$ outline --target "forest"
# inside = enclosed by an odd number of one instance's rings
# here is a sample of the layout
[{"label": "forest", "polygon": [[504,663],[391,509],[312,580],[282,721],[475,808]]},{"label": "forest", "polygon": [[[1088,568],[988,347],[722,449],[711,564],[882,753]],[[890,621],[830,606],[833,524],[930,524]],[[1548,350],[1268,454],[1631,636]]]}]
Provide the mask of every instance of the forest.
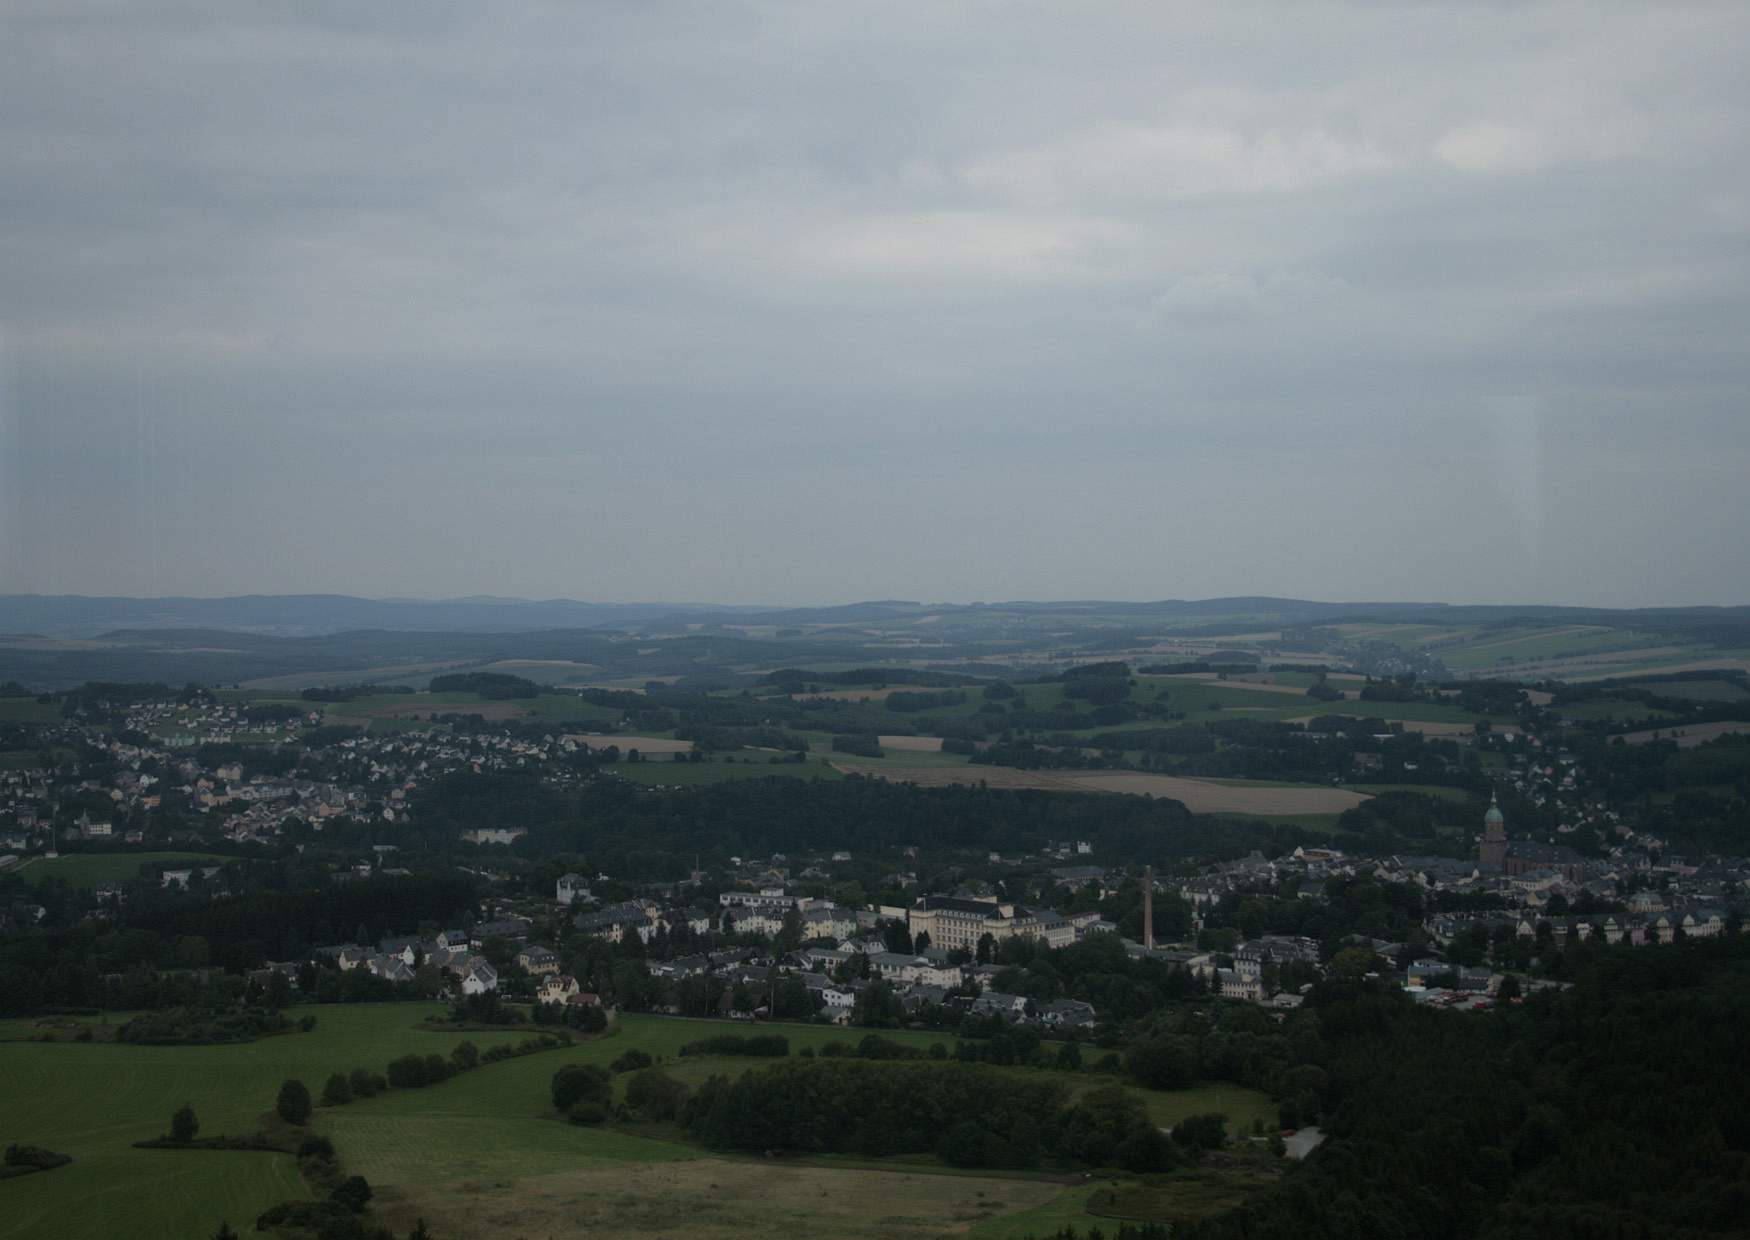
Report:
[{"label": "forest", "polygon": [[1319,1072],[1328,1144],[1278,1186],[1229,1216],[1174,1227],[1179,1240],[1448,1240],[1536,1236],[1549,1240],[1623,1240],[1654,1236],[1685,1240],[1750,1234],[1750,1066],[1744,1031],[1750,1027],[1750,941],[1739,937],[1652,950],[1621,948],[1598,951],[1566,988],[1550,987],[1489,1013],[1462,1015],[1419,1008],[1376,982],[1339,976],[1314,988],[1307,1005],[1317,1018],[1317,1036],[1302,1051]]}]

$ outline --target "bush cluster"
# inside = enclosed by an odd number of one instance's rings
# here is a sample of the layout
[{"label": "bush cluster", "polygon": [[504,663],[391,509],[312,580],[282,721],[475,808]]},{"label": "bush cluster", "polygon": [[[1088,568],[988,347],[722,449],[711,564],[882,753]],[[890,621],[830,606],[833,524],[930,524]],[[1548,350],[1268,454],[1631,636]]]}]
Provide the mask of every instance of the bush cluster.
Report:
[{"label": "bush cluster", "polygon": [[70,1156],[41,1147],[21,1144],[12,1144],[6,1148],[3,1162],[0,1166],[0,1180],[37,1171],[46,1171],[69,1164],[72,1160]]},{"label": "bush cluster", "polygon": [[358,1068],[347,1074],[335,1073],[328,1078],[322,1093],[322,1104],[329,1106],[346,1105],[355,1099],[369,1097],[388,1088],[417,1088],[442,1082],[455,1075],[486,1064],[571,1045],[572,1038],[565,1032],[549,1033],[545,1032],[515,1044],[494,1045],[483,1052],[470,1040],[458,1044],[447,1058],[437,1054],[408,1054],[389,1062],[385,1075]]},{"label": "bush cluster", "polygon": [[732,1056],[783,1057],[789,1054],[789,1040],[783,1035],[721,1035],[699,1040],[683,1045],[678,1053],[682,1056],[721,1055]]},{"label": "bush cluster", "polygon": [[1117,1167],[1136,1172],[1165,1170],[1175,1163],[1172,1147],[1136,1098],[1117,1085],[1091,1091],[1071,1105],[1056,1081],[1022,1079],[981,1066],[937,1061],[876,1063],[806,1058],[749,1072],[736,1080],[714,1075],[682,1108],[692,1136],[713,1149],[848,1153],[870,1156],[933,1152],[952,1165],[967,1167],[1031,1167],[1044,1160],[1093,1167]]}]

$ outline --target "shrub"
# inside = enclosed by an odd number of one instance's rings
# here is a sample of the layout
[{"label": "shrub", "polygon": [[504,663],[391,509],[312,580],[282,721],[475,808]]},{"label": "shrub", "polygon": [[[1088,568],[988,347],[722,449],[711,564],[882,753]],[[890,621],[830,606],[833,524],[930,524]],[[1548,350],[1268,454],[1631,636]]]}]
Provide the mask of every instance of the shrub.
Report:
[{"label": "shrub", "polygon": [[346,1179],[331,1191],[330,1200],[346,1207],[355,1213],[362,1213],[374,1194],[367,1181],[361,1176],[354,1175]]},{"label": "shrub", "polygon": [[1188,1116],[1173,1127],[1172,1139],[1180,1145],[1193,1150],[1219,1149],[1226,1143],[1226,1118],[1224,1114],[1211,1112]]},{"label": "shrub", "polygon": [[355,1096],[347,1075],[336,1073],[330,1076],[324,1086],[321,1101],[324,1106],[340,1106],[349,1103]]},{"label": "shrub", "polygon": [[71,1157],[45,1148],[27,1145],[14,1144],[8,1146],[4,1155],[4,1166],[8,1168],[26,1168],[34,1170],[50,1170],[71,1162]]},{"label": "shrub", "polygon": [[355,1067],[347,1077],[351,1095],[356,1098],[367,1098],[382,1090],[378,1082],[380,1078],[367,1069]]},{"label": "shrub", "polygon": [[312,1099],[307,1087],[299,1080],[294,1079],[283,1082],[276,1101],[275,1110],[281,1119],[290,1124],[301,1126],[308,1122],[312,1111]]},{"label": "shrub", "polygon": [[570,1107],[567,1113],[571,1122],[584,1125],[599,1125],[607,1120],[607,1110],[601,1103],[591,1100],[586,1100],[577,1103]]},{"label": "shrub", "polygon": [[635,1048],[627,1050],[610,1065],[611,1071],[617,1074],[634,1071],[651,1067],[653,1063],[651,1056],[642,1050]]},{"label": "shrub", "polygon": [[168,1135],[171,1140],[179,1142],[190,1142],[198,1135],[199,1122],[191,1106],[185,1105],[173,1114]]},{"label": "shrub", "polygon": [[387,1068],[387,1083],[396,1088],[415,1088],[445,1080],[450,1072],[446,1061],[439,1055],[422,1056],[409,1054],[392,1061]]},{"label": "shrub", "polygon": [[[857,1045],[856,1054],[858,1058],[883,1060],[898,1059],[918,1059],[924,1057],[924,1053],[916,1048],[904,1045],[876,1034],[868,1034]],[[940,1059],[946,1057],[946,1048],[942,1047],[942,1055],[932,1057]]]},{"label": "shrub", "polygon": [[297,1158],[315,1158],[327,1161],[333,1161],[336,1155],[332,1141],[325,1136],[309,1135],[302,1140],[297,1151]]},{"label": "shrub", "polygon": [[626,1104],[648,1120],[668,1120],[678,1118],[686,1101],[689,1091],[684,1083],[652,1066],[636,1072],[628,1082],[625,1097]]},{"label": "shrub", "polygon": [[783,1035],[758,1035],[750,1036],[720,1035],[689,1043],[681,1047],[679,1054],[683,1056],[716,1055],[732,1055],[766,1057],[781,1057],[789,1055],[789,1042]]},{"label": "shrub", "polygon": [[451,1061],[457,1071],[465,1071],[473,1068],[479,1063],[480,1057],[479,1049],[471,1041],[464,1041],[455,1047],[451,1054]]},{"label": "shrub", "polygon": [[559,1069],[553,1076],[550,1087],[552,1103],[558,1111],[569,1112],[577,1102],[588,1100],[605,1106],[611,1097],[610,1075],[597,1065],[569,1064]]}]

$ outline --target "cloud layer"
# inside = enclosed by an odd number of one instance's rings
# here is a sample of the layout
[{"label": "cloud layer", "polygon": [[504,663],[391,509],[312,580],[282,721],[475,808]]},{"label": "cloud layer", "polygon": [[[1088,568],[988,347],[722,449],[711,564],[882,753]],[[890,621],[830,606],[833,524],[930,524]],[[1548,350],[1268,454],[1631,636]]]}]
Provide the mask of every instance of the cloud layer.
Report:
[{"label": "cloud layer", "polygon": [[1741,602],[1750,571],[1750,351],[1742,343],[1750,306],[1749,15],[1737,5],[1178,6],[1149,3],[278,5],[37,1],[0,14],[0,590],[183,594],[297,590],[792,602],[861,598],[1156,597],[1236,593],[1582,603]]}]

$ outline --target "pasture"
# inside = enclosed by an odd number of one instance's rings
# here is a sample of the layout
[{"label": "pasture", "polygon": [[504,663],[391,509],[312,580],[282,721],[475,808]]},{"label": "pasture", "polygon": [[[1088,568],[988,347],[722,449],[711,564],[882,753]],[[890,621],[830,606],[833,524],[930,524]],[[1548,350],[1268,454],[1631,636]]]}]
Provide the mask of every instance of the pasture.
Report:
[{"label": "pasture", "polygon": [[140,877],[142,865],[169,867],[222,864],[230,858],[212,854],[188,852],[129,852],[125,853],[72,853],[49,859],[33,859],[18,871],[29,881],[38,882],[48,879],[59,879],[74,887],[88,889],[99,883],[126,881]]},{"label": "pasture", "polygon": [[[689,1082],[761,1066],[768,1060],[676,1057],[684,1043],[743,1024],[626,1015],[612,1036],[477,1068],[436,1086],[391,1091],[340,1108],[318,1108],[312,1130],[332,1137],[349,1171],[369,1178],[386,1221],[403,1232],[424,1215],[439,1235],[509,1240],[585,1223],[602,1234],[637,1232],[693,1238],[741,1235],[775,1219],[802,1234],[929,1236],[1044,1206],[1058,1197],[1062,1182],[1003,1173],[959,1174],[920,1158],[868,1162],[719,1159],[667,1136],[569,1125],[551,1114],[546,1091],[553,1072],[567,1061],[606,1064],[630,1047],[643,1048]],[[439,1033],[414,1028],[438,1009],[428,1003],[312,1006],[317,1028],[240,1045],[152,1047],[104,1043],[0,1041],[0,1141],[38,1143],[74,1156],[70,1166],[0,1184],[0,1240],[106,1240],[113,1236],[205,1236],[223,1219],[245,1232],[256,1214],[278,1201],[307,1195],[291,1157],[272,1153],[136,1150],[130,1143],[161,1134],[177,1106],[192,1104],[206,1135],[253,1132],[284,1078],[300,1078],[317,1093],[331,1072],[383,1065],[408,1052],[446,1054],[464,1039],[483,1048],[528,1037],[528,1031]],[[1222,1110],[1245,1132],[1254,1118],[1274,1123],[1273,1105],[1253,1091],[1216,1086],[1175,1093],[1136,1091],[1162,1125],[1199,1111]],[[793,1049],[861,1038],[863,1031],[784,1024]],[[891,1031],[886,1036],[917,1047],[955,1042],[951,1035]],[[31,1036],[31,1021],[0,1021],[0,1038]],[[1071,1090],[1089,1088],[1107,1078],[1056,1073]]]},{"label": "pasture", "polygon": [[1750,734],[1750,723],[1739,721],[1717,721],[1713,722],[1686,724],[1663,729],[1651,729],[1620,734],[1620,738],[1629,744],[1643,744],[1658,740],[1673,740],[1679,748],[1694,748],[1724,735],[1741,734]]},{"label": "pasture", "polygon": [[620,776],[641,784],[656,786],[690,787],[729,781],[781,777],[785,778],[838,780],[844,777],[842,772],[823,759],[814,759],[802,764],[783,762],[773,764],[768,760],[771,755],[754,751],[740,751],[731,762],[720,756],[696,763],[659,759],[636,763],[619,762],[608,769]]},{"label": "pasture", "polygon": [[0,722],[39,723],[55,722],[63,716],[60,702],[39,703],[34,697],[20,696],[16,697],[0,697]]},{"label": "pasture", "polygon": [[846,773],[867,774],[926,787],[981,783],[994,788],[1016,788],[1154,796],[1182,802],[1191,813],[1212,813],[1251,817],[1334,815],[1363,803],[1368,796],[1351,790],[1320,785],[1256,781],[1199,779],[1135,771],[1024,770],[1010,767],[978,765],[930,765],[894,762],[856,761],[842,755],[834,757],[836,767]]},{"label": "pasture", "polygon": [[527,719],[597,723],[618,722],[620,711],[593,705],[570,693],[544,693],[532,698],[491,699],[465,692],[369,695],[349,701],[321,704],[326,722],[370,726],[380,721],[426,721],[431,714],[471,714],[494,720]]}]

